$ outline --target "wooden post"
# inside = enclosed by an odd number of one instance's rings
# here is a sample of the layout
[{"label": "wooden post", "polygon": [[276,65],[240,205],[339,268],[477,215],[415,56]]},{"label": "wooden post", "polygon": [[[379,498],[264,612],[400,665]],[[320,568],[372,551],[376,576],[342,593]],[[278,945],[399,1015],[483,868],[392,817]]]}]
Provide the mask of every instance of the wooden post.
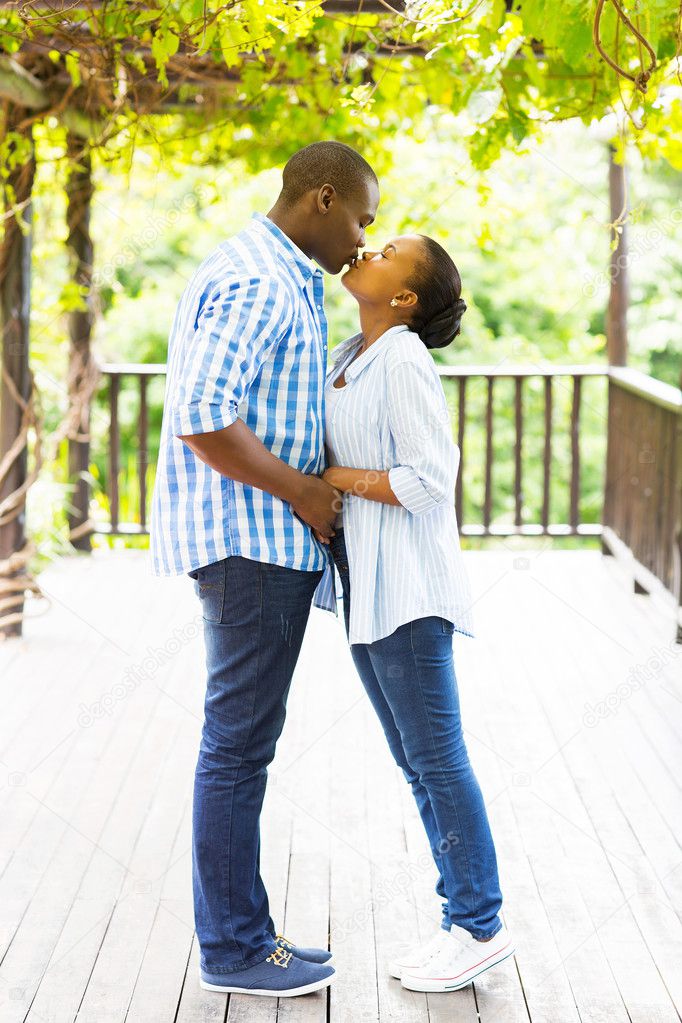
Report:
[{"label": "wooden post", "polygon": [[[31,126],[21,128],[28,112],[21,107],[9,107],[5,125],[5,132],[18,132],[21,138],[12,147],[18,164],[9,171],[7,184],[13,191],[18,213],[13,216],[6,202],[3,239],[0,245],[0,324],[2,328],[2,371],[0,383],[0,464],[16,442],[22,430],[22,407],[16,396],[25,402],[30,398],[29,349],[30,292],[32,224],[31,194],[35,173],[35,159]],[[7,510],[0,518],[0,561],[5,562],[23,550],[26,544],[25,498],[15,508]],[[24,594],[20,588],[13,593],[5,589],[0,606],[0,637],[21,636]],[[29,453],[25,444],[12,460],[7,472],[0,481],[0,504],[26,483]],[[15,558],[18,567],[5,571],[4,578],[9,584],[20,579],[24,573],[21,559]],[[22,232],[17,216],[29,230]],[[3,619],[14,618],[3,625]],[[0,575],[0,593],[3,580]]]},{"label": "wooden post", "polygon": [[[626,216],[627,212],[627,194],[625,164],[615,163],[615,148],[609,145],[609,190],[611,223],[618,224],[617,244],[610,256],[610,290],[606,321],[607,357],[610,366],[623,366],[627,364],[628,347],[627,328],[628,284],[627,261],[628,257]],[[609,418],[605,478],[605,492],[602,517],[602,524],[610,525],[610,508],[609,503],[614,471],[615,448],[613,424]],[[609,555],[613,553],[603,539],[601,546],[602,554]],[[612,406],[609,400],[609,417],[612,413]]]},{"label": "wooden post", "polygon": [[626,213],[627,209],[626,173],[624,164],[615,163],[614,148],[609,146],[609,189],[611,222],[618,225],[617,247],[610,254],[610,291],[606,327],[608,361],[610,365],[623,366],[627,364],[628,345],[627,330],[628,285],[627,261],[628,257]]},{"label": "wooden post", "polygon": [[68,437],[68,468],[69,480],[74,486],[68,516],[71,543],[78,549],[90,552],[91,548],[91,534],[86,525],[89,519],[89,486],[85,476],[89,467],[89,444],[90,406],[88,385],[94,369],[91,350],[91,339],[94,317],[92,303],[93,242],[90,233],[90,215],[93,190],[91,159],[82,139],[70,132],[67,137],[67,153],[69,161],[69,174],[66,186],[68,235],[67,248],[70,256],[73,281],[85,292],[83,296],[85,307],[70,312],[68,322],[70,342],[68,382],[69,403],[75,414],[72,421],[78,435]]}]

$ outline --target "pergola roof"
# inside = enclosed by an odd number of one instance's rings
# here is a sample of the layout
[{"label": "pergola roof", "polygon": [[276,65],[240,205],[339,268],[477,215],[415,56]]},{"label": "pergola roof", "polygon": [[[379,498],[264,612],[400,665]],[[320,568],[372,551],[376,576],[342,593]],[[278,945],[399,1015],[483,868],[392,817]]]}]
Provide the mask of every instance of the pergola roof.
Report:
[{"label": "pergola roof", "polygon": [[[181,38],[176,52],[169,56],[165,69],[166,82],[160,80],[152,45],[132,37],[115,40],[117,45],[107,48],[93,32],[91,26],[74,15],[111,10],[113,0],[44,0],[32,4],[12,0],[0,5],[0,10],[13,10],[32,20],[32,37],[24,38],[15,53],[0,55],[0,98],[34,112],[57,113],[72,131],[86,135],[100,118],[127,110],[138,113],[186,111],[207,113],[217,107],[239,103],[236,94],[245,66],[255,65],[262,71],[274,73],[274,82],[279,86],[300,84],[298,80],[277,72],[275,57],[268,53],[240,52],[238,66],[228,66]],[[405,8],[403,0],[324,0],[317,5],[327,16],[368,14],[383,16],[393,22]],[[422,46],[391,41],[382,34],[372,55],[423,54]],[[87,74],[76,84],[63,58],[76,54],[87,67]],[[147,3],[130,3],[127,8],[152,15],[156,9]],[[313,42],[304,44],[312,61],[316,56]],[[44,31],[40,25],[40,15],[51,18]],[[358,53],[364,45],[355,42],[351,50]],[[64,19],[53,20],[55,15],[64,12]]]}]

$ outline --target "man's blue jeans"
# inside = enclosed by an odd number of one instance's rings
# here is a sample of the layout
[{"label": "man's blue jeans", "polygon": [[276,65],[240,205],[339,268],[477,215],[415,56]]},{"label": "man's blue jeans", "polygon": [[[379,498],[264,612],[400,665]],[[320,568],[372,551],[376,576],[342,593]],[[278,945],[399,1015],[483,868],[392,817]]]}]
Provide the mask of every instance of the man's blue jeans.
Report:
[{"label": "man's blue jeans", "polygon": [[[370,644],[351,644],[350,650],[360,678],[383,727],[391,753],[412,789],[439,874],[436,891],[443,900],[443,927],[448,930],[453,924],[466,929],[478,940],[491,937],[503,926],[498,915],[502,902],[495,849],[481,790],[471,767],[463,736],[452,649],[453,623],[441,617],[429,616],[404,624],[387,637]],[[348,635],[351,593],[347,557],[342,528],[331,541],[332,554],[342,582],[345,624]]]},{"label": "man's blue jeans", "polygon": [[202,969],[212,974],[242,970],[266,957],[275,948],[275,931],[260,870],[260,817],[268,771],[285,720],[287,696],[309,615],[313,595],[323,571],[303,571],[233,556],[189,572],[202,605],[207,673],[204,721],[194,785],[192,862],[195,921]]}]

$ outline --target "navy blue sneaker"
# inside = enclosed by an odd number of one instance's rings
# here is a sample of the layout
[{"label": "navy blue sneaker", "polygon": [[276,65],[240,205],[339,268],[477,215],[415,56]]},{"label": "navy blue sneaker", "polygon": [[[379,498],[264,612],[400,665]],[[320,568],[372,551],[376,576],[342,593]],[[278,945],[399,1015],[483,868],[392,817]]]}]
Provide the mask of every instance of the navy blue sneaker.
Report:
[{"label": "navy blue sneaker", "polygon": [[275,940],[278,946],[282,947],[289,951],[297,958],[305,961],[322,965],[331,965],[333,958],[332,953],[327,949],[312,947],[309,948],[296,946],[282,935],[276,935]]},{"label": "navy blue sneaker", "polygon": [[280,997],[289,997],[307,994],[328,987],[335,973],[333,968],[299,959],[279,945],[266,959],[246,969],[225,974],[210,974],[200,969],[200,985],[203,989],[225,993],[233,993]]}]

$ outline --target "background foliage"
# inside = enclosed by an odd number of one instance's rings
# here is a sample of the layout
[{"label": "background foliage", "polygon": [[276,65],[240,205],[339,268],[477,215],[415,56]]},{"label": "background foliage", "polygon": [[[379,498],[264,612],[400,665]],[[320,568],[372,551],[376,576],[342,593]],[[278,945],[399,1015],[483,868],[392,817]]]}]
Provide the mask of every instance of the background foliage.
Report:
[{"label": "background foliage", "polygon": [[[492,166],[503,149],[517,147],[548,123],[577,118],[586,124],[617,108],[626,111],[638,143],[650,156],[662,155],[679,169],[682,164],[682,100],[673,86],[679,79],[680,11],[675,0],[638,0],[626,5],[632,23],[649,45],[657,63],[644,93],[615,74],[596,51],[592,37],[596,6],[592,0],[521,0],[412,0],[400,14],[387,7],[378,14],[326,11],[320,2],[281,0],[150,0],[140,3],[112,0],[102,3],[75,0],[62,11],[36,13],[30,4],[0,11],[0,48],[52,89],[55,112],[78,111],[91,125],[93,144],[111,140],[110,152],[130,157],[135,141],[152,136],[173,159],[222,163],[226,158],[243,157],[251,171],[282,163],[295,148],[321,137],[335,137],[369,147],[379,172],[387,170],[391,155],[382,158],[383,141],[407,130],[419,140],[431,129],[422,116],[426,108],[447,116],[467,113],[467,129],[462,136],[474,167]],[[627,74],[648,73],[650,55],[618,16],[619,2],[606,2],[599,26],[603,49]]]}]

